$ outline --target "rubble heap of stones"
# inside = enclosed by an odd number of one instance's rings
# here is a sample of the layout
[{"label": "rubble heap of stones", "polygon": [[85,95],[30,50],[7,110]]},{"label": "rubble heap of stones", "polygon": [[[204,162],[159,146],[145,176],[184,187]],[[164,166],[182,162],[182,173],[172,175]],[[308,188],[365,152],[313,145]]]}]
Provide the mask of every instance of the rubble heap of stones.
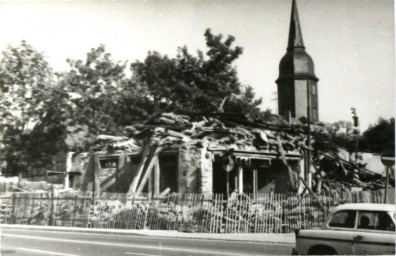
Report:
[{"label": "rubble heap of stones", "polygon": [[[304,156],[306,151],[312,151],[314,156],[313,166],[315,170],[313,176],[313,192],[323,193],[330,192],[334,189],[343,189],[347,190],[354,186],[363,187],[369,189],[376,189],[384,187],[383,177],[368,171],[363,168],[341,158],[334,152],[320,152],[307,144],[307,127],[303,125],[292,125],[284,123],[251,123],[228,114],[206,115],[180,115],[172,113],[162,113],[161,115],[148,121],[144,124],[138,124],[124,128],[129,135],[125,137],[118,137],[102,135],[98,138],[95,150],[117,151],[117,150],[141,153],[146,145],[157,147],[161,146],[162,150],[177,149],[186,144],[193,147],[205,147],[218,149],[226,151],[233,150],[242,150],[250,152],[275,152],[279,154],[280,158],[284,158],[284,154],[290,152],[299,153]],[[312,129],[321,129],[317,125]],[[315,140],[311,139],[312,146]]]}]

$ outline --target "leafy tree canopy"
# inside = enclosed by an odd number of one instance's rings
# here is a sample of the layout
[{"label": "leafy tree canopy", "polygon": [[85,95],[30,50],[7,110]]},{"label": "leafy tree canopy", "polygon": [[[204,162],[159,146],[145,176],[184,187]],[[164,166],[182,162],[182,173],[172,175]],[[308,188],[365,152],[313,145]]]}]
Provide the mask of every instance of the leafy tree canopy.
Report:
[{"label": "leafy tree canopy", "polygon": [[136,61],[130,64],[132,75],[126,76],[126,62],[114,61],[103,45],[91,49],[83,60],[67,60],[70,69],[54,75],[52,70],[42,54],[24,41],[17,47],[8,47],[3,53],[0,63],[0,139],[4,149],[2,154],[6,156],[8,167],[16,173],[27,169],[27,163],[40,167],[51,166],[50,158],[57,152],[66,146],[64,142],[69,134],[84,131],[88,141],[100,134],[122,135],[125,126],[138,122],[143,122],[159,113],[167,111],[201,113],[228,113],[247,117],[251,120],[257,119],[274,118],[270,111],[261,112],[258,108],[262,99],[256,99],[252,88],[243,84],[239,81],[234,63],[242,53],[242,48],[234,45],[235,38],[231,36],[225,38],[221,35],[213,35],[209,28],[204,34],[207,49],[205,53],[201,51],[191,55],[186,46],[178,48],[177,56],[171,58],[154,51],[149,53],[143,61]]},{"label": "leafy tree canopy", "polygon": [[393,118],[387,119],[379,118],[378,122],[370,125],[368,129],[364,132],[360,142],[361,146],[361,149],[367,152],[378,153],[382,153],[383,151],[390,150],[394,151],[395,147],[395,119]]},{"label": "leafy tree canopy", "polygon": [[116,133],[118,128],[115,119],[119,115],[118,110],[119,99],[121,94],[121,84],[125,82],[125,63],[112,61],[110,53],[106,52],[105,47],[102,45],[97,48],[93,48],[87,55],[85,60],[67,60],[70,66],[70,71],[57,74],[59,81],[59,88],[65,92],[67,101],[67,115],[71,125],[75,128],[85,128],[88,132],[88,136],[93,137],[102,133]]},{"label": "leafy tree canopy", "polygon": [[0,100],[0,110],[2,114],[0,126],[1,132],[3,133],[10,129],[16,129],[22,132],[32,128],[34,124],[40,120],[45,112],[45,101],[49,99],[49,92],[51,87],[53,87],[53,74],[51,69],[45,60],[43,54],[37,51],[31,46],[24,41],[22,41],[19,47],[13,47],[9,46],[2,54],[2,58],[0,61],[0,86],[2,94]]},{"label": "leafy tree canopy", "polygon": [[375,124],[371,124],[367,130],[363,134],[359,134],[358,130],[353,126],[352,122],[346,121],[339,121],[331,124],[327,124],[324,129],[314,133],[316,148],[323,150],[336,150],[339,146],[350,152],[354,152],[357,145],[359,151],[374,153],[378,153],[379,154],[387,150],[391,150],[394,151],[395,145],[395,118],[386,119],[380,118]]},{"label": "leafy tree canopy", "polygon": [[51,68],[42,54],[24,41],[22,41],[20,45],[16,47],[9,46],[3,51],[0,63],[0,86],[1,90],[0,103],[0,142],[2,145],[2,156],[7,160],[8,168],[12,173],[16,173],[26,171],[27,165],[40,167],[50,163],[49,158],[52,154],[47,154],[57,149],[59,138],[64,135],[60,126],[59,120],[60,116],[56,114],[57,99],[61,96],[56,91],[54,84],[54,76]]},{"label": "leafy tree canopy", "polygon": [[131,80],[133,84],[137,84],[146,88],[148,93],[148,98],[152,99],[153,105],[152,112],[156,113],[164,109],[168,111],[183,112],[193,112],[197,113],[204,112],[208,113],[219,112],[242,114],[250,118],[257,118],[260,114],[258,107],[261,103],[261,99],[257,100],[251,87],[242,85],[239,81],[235,67],[233,63],[242,53],[242,48],[237,46],[232,46],[236,38],[229,36],[224,40],[222,35],[213,35],[208,28],[204,34],[208,50],[205,54],[201,51],[197,51],[196,55],[191,54],[186,46],[179,48],[177,56],[174,59],[167,56],[163,56],[157,52],[149,52],[147,57],[143,62],[137,61],[131,64],[132,76]]},{"label": "leafy tree canopy", "polygon": [[355,152],[356,142],[359,136],[357,128],[353,126],[353,122],[341,120],[333,123],[326,124],[324,128],[317,131],[313,133],[315,141],[315,148],[319,150],[326,151],[330,151],[337,152],[339,148],[343,148],[350,152]]}]

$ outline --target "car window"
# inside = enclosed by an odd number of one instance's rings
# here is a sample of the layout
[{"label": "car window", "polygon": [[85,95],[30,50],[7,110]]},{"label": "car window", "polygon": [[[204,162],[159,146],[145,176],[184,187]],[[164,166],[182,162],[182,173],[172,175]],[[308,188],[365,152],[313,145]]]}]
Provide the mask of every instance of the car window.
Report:
[{"label": "car window", "polygon": [[341,211],[337,212],[332,216],[330,221],[329,222],[329,226],[332,227],[333,227],[354,228],[355,224],[356,215],[356,211],[348,210],[344,210],[346,211]]},{"label": "car window", "polygon": [[393,221],[387,212],[365,211],[361,211],[359,212],[358,223],[358,229],[380,230],[387,231],[395,231],[395,225]]},{"label": "car window", "polygon": [[381,230],[391,231],[395,232],[395,225],[393,221],[389,215],[389,214],[385,212],[381,212],[380,214],[379,212],[379,222],[378,229]]},{"label": "car window", "polygon": [[358,227],[358,229],[375,229],[376,224],[377,226],[378,218],[378,213],[372,212],[365,212],[361,211],[363,212],[359,212]]},{"label": "car window", "polygon": [[358,229],[367,229],[380,230],[391,231],[395,231],[395,225],[393,221],[387,212],[365,211],[361,211],[359,212],[358,225]]}]

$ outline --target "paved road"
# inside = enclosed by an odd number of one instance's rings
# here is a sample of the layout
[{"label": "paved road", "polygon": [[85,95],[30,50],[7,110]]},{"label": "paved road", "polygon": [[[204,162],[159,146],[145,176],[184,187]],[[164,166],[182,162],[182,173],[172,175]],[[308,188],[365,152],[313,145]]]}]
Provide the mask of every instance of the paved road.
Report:
[{"label": "paved road", "polygon": [[166,255],[175,256],[179,255],[204,256],[232,256],[247,255],[251,256],[260,255],[290,255],[293,244],[281,244],[250,242],[228,241],[197,239],[171,238],[131,235],[105,234],[62,231],[26,230],[1,228],[1,256],[8,256],[21,255],[44,256],[48,255],[55,256],[96,256],[107,255],[137,256]]}]

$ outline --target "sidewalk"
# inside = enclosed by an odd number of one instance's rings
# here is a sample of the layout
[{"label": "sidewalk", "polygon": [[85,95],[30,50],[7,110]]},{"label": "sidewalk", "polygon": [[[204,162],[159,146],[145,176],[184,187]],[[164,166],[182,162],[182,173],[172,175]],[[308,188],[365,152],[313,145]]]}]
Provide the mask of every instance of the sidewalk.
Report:
[{"label": "sidewalk", "polygon": [[151,236],[158,237],[177,238],[200,239],[219,240],[240,241],[261,242],[274,243],[295,244],[295,234],[293,233],[278,234],[264,233],[229,233],[225,234],[223,233],[219,234],[205,233],[188,233],[175,231],[155,230],[133,230],[111,229],[78,228],[74,227],[63,227],[43,226],[21,225],[16,225],[0,224],[0,231],[2,228],[21,229],[41,230],[62,231],[69,231],[93,233],[100,233],[134,235]]}]

